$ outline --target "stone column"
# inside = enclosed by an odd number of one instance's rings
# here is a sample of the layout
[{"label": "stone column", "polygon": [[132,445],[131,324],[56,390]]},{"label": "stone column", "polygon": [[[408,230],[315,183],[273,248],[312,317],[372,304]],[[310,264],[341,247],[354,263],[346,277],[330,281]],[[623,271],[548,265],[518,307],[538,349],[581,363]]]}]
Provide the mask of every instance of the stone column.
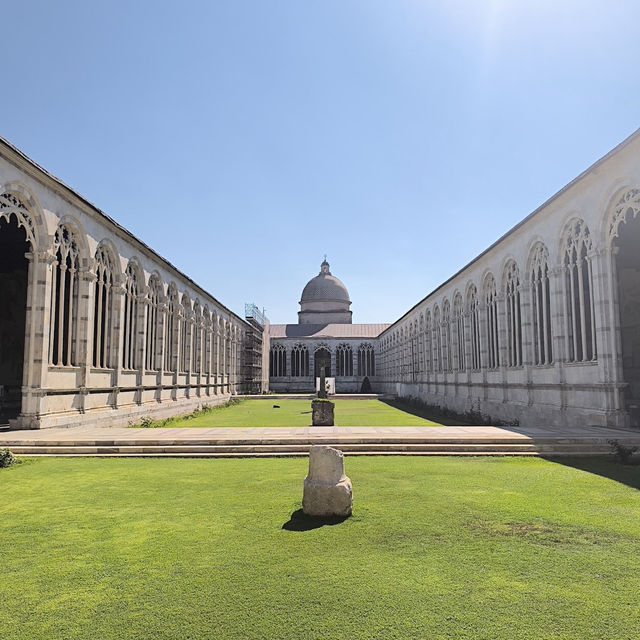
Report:
[{"label": "stone column", "polygon": [[146,340],[147,318],[148,317],[150,301],[148,296],[146,287],[141,287],[141,292],[137,297],[137,329],[136,342],[137,366],[136,384],[138,388],[136,395],[136,400],[137,404],[141,404],[143,400],[143,394],[144,378],[146,370]]},{"label": "stone column", "polygon": [[567,306],[568,302],[565,284],[565,268],[560,266],[549,269],[550,306],[553,360],[556,363],[554,381],[560,388],[560,394],[561,412],[566,411],[567,399],[564,365],[568,358],[567,342],[568,337],[566,332],[568,325]]},{"label": "stone column", "polygon": [[[593,304],[592,321],[594,325],[600,382],[611,386],[611,390],[608,394],[608,410],[614,412],[626,411],[624,392],[624,374],[622,364],[622,354],[620,334],[620,319],[618,305],[618,290],[616,256],[618,247],[608,247],[591,253],[588,258],[591,262],[593,289]],[[617,416],[617,422],[623,421],[625,417]]]},{"label": "stone column", "polygon": [[158,343],[156,352],[159,359],[157,377],[157,391],[156,396],[159,401],[164,401],[163,395],[165,367],[165,358],[167,347],[166,341],[171,338],[166,336],[167,318],[168,308],[167,299],[163,298],[161,303],[158,304],[157,315],[158,320],[157,337]]},{"label": "stone column", "polygon": [[113,298],[113,342],[110,349],[110,356],[114,371],[113,378],[113,408],[118,408],[118,394],[122,378],[122,367],[124,316],[124,305],[125,289],[123,285],[123,276],[114,277],[114,284],[111,289]]},{"label": "stone column", "polygon": [[78,364],[80,371],[78,384],[79,388],[79,410],[82,414],[86,409],[87,388],[91,385],[90,376],[90,371],[92,364],[92,358],[94,331],[94,307],[96,275],[85,266],[78,274],[78,299],[76,345],[77,350]]},{"label": "stone column", "polygon": [[21,412],[17,421],[19,426],[26,428],[39,428],[42,415],[46,412],[46,392],[49,361],[49,351],[51,311],[52,265],[56,263],[56,256],[48,251],[36,251],[25,254],[29,264],[28,270],[27,299],[25,321],[25,344],[23,368]]},{"label": "stone column", "polygon": [[531,299],[532,291],[530,280],[526,279],[521,282],[519,289],[520,295],[521,329],[522,357],[522,364],[525,370],[527,389],[528,406],[532,406],[533,402],[532,383],[533,385],[532,370],[534,358],[534,345],[533,332],[534,328],[533,319],[533,308]]},{"label": "stone column", "polygon": [[214,324],[214,381],[215,387],[214,391],[217,396],[220,392],[220,329],[219,318],[216,317]]}]

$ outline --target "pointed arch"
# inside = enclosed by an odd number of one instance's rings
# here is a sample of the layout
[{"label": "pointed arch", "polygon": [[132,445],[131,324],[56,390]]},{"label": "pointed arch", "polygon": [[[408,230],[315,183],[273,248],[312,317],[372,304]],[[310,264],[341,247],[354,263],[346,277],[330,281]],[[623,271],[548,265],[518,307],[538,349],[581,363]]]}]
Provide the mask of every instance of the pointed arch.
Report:
[{"label": "pointed arch", "polygon": [[54,235],[53,251],[55,256],[51,289],[50,354],[50,363],[59,366],[74,366],[78,364],[77,344],[77,336],[79,309],[79,280],[78,276],[80,252],[78,246],[76,234],[68,225],[61,224],[57,229]]},{"label": "pointed arch", "polygon": [[517,367],[522,365],[522,324],[520,282],[520,274],[518,266],[515,260],[511,259],[504,265],[503,276],[503,287],[505,303],[506,337],[506,365],[512,367]]},{"label": "pointed arch", "polygon": [[595,327],[595,314],[593,297],[592,240],[588,227],[582,218],[573,218],[566,224],[562,237],[562,266],[564,271],[565,301],[565,327],[567,360],[571,362],[585,362],[597,359]]},{"label": "pointed arch", "polygon": [[478,293],[476,285],[472,283],[468,286],[466,296],[467,300],[466,305],[469,317],[471,356],[470,366],[472,370],[478,370],[482,367],[481,352],[481,340],[480,317]]},{"label": "pointed arch", "polygon": [[123,335],[122,362],[122,368],[126,370],[133,370],[138,369],[140,365],[139,358],[139,351],[137,343],[139,323],[139,302],[143,279],[139,263],[135,259],[131,259],[128,264],[124,276],[124,312]]},{"label": "pointed arch", "polygon": [[149,371],[157,371],[161,369],[162,339],[162,314],[161,307],[163,303],[163,284],[158,273],[153,273],[149,279],[147,294],[146,346],[145,353],[146,358],[145,369]]},{"label": "pointed arch", "polygon": [[494,276],[490,272],[485,275],[483,286],[483,296],[486,309],[486,334],[487,356],[487,364],[488,368],[496,368],[500,366],[499,324],[498,321],[498,301],[497,290]]},{"label": "pointed arch", "polygon": [[455,353],[456,357],[455,361],[457,370],[462,371],[466,370],[465,343],[464,308],[462,294],[458,291],[454,294],[453,311],[453,325],[455,329]]},{"label": "pointed arch", "polygon": [[533,340],[533,364],[538,365],[549,365],[553,360],[550,283],[549,272],[549,253],[545,243],[538,241],[531,247],[528,263],[528,276],[529,282]]},{"label": "pointed arch", "polygon": [[103,241],[97,247],[94,259],[94,269],[95,277],[93,337],[92,363],[95,368],[110,368],[114,366],[112,351],[115,309],[114,284],[116,280],[115,261],[114,254],[110,245]]}]

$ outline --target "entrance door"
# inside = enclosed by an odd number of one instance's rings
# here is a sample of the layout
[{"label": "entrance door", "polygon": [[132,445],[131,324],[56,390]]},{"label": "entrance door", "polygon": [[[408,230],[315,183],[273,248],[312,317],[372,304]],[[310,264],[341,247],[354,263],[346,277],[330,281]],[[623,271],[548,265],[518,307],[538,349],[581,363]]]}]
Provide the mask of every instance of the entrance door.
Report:
[{"label": "entrance door", "polygon": [[8,419],[17,417],[21,409],[21,392],[23,372],[25,340],[25,328],[28,270],[28,262],[25,256],[30,247],[26,239],[25,230],[17,225],[13,217],[8,223],[5,219],[0,220],[0,423],[6,423]]},{"label": "entrance door", "polygon": [[315,371],[315,377],[319,378],[321,374],[320,371],[320,364],[323,360],[326,364],[325,369],[325,377],[327,378],[331,377],[331,355],[329,351],[325,348],[321,348],[316,350],[314,355],[315,365],[314,363]]}]

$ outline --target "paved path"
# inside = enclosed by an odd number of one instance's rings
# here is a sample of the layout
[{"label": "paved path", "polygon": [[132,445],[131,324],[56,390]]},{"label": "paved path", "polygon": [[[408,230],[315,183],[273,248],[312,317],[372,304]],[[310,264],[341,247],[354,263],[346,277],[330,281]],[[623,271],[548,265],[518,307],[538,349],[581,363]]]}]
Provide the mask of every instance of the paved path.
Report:
[{"label": "paved path", "polygon": [[336,442],[351,440],[378,442],[384,441],[461,442],[481,439],[512,441],[565,441],[569,440],[596,441],[616,440],[640,443],[640,431],[595,427],[528,427],[456,426],[425,427],[421,426],[381,427],[319,427],[187,428],[167,428],[81,427],[55,428],[36,430],[17,430],[0,432],[0,446],[18,443],[56,443],[117,441],[122,442],[159,442],[188,441],[193,442],[286,441],[295,440],[308,442],[329,440]]}]

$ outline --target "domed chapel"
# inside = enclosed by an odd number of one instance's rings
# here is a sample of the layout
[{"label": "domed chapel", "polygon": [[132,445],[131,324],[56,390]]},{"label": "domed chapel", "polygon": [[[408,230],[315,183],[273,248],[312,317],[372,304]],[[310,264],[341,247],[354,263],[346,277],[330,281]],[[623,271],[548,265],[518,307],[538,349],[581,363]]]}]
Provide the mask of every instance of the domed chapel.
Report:
[{"label": "domed chapel", "polygon": [[390,325],[386,324],[353,324],[350,297],[347,289],[343,282],[331,273],[330,266],[325,257],[320,266],[320,272],[308,281],[302,292],[297,324],[273,325],[269,326],[270,354],[269,387],[274,391],[285,392],[313,391],[321,366],[325,365],[325,376],[335,379],[336,392],[357,392],[368,388],[365,378],[371,383],[375,378],[375,358],[378,336]]}]

